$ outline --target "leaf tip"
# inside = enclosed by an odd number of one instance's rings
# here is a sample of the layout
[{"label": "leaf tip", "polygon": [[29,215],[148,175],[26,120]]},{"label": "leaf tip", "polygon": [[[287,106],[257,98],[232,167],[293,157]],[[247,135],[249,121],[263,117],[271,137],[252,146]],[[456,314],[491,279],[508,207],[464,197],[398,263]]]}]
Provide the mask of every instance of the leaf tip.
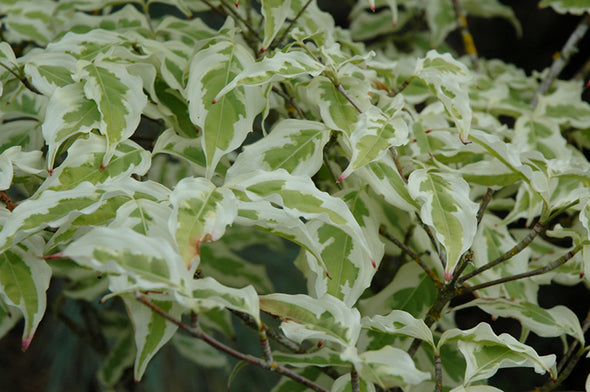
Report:
[{"label": "leaf tip", "polygon": [[331,280],[332,280],[332,278],[327,270],[325,272],[327,278]]},{"label": "leaf tip", "polygon": [[41,259],[47,260],[58,259],[64,258],[64,256],[63,252],[59,252],[51,255],[47,255],[41,256]]},{"label": "leaf tip", "polygon": [[50,177],[51,176],[53,175],[53,169],[48,169],[48,173]]},{"label": "leaf tip", "polygon": [[26,336],[22,341],[22,343],[21,348],[23,352],[28,350],[33,338],[33,335],[29,335],[31,336]]},{"label": "leaf tip", "polygon": [[238,8],[239,4],[239,2],[240,1],[236,0],[234,2],[235,7]]},{"label": "leaf tip", "polygon": [[450,281],[452,277],[452,273],[449,271],[445,271],[444,276],[445,283],[451,282]]},{"label": "leaf tip", "polygon": [[212,102],[212,104],[216,104],[217,103],[217,99],[213,99]]},{"label": "leaf tip", "polygon": [[260,49],[261,54],[262,53],[264,53],[267,49],[268,48],[262,47]]},{"label": "leaf tip", "polygon": [[371,4],[370,7],[371,11],[374,12],[375,12],[376,9],[375,4]]},{"label": "leaf tip", "polygon": [[374,269],[377,269],[377,266],[374,260],[372,259],[371,258],[371,263]]}]

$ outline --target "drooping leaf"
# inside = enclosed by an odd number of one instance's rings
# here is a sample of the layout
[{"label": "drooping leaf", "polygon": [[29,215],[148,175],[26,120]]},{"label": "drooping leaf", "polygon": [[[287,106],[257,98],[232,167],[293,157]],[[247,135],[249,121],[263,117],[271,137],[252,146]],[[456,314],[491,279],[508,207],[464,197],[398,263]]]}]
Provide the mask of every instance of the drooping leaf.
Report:
[{"label": "drooping leaf", "polygon": [[584,344],[584,336],[578,318],[569,308],[560,305],[549,309],[545,309],[536,304],[517,299],[491,298],[478,298],[460,307],[465,307],[476,306],[495,317],[509,317],[517,319],[524,327],[542,337],[553,337],[567,334],[575,338]]},{"label": "drooping leaf", "polygon": [[399,310],[394,310],[386,316],[378,315],[368,318],[363,318],[361,322],[364,328],[376,330],[385,333],[406,336],[423,340],[434,347],[434,341],[431,331],[421,319],[417,319],[407,312]]},{"label": "drooping leaf", "polygon": [[432,227],[436,237],[446,250],[447,258],[447,264],[445,268],[445,280],[449,280],[462,254],[469,249],[475,236],[477,227],[476,214],[479,206],[469,198],[469,185],[460,176],[449,173],[442,173],[424,169],[418,169],[411,173],[408,179],[408,193],[421,204],[420,213],[422,221]]},{"label": "drooping leaf", "polygon": [[266,50],[272,42],[284,23],[291,10],[291,0],[261,0],[261,10],[264,20],[264,39],[262,43],[261,51]]},{"label": "drooping leaf", "polygon": [[590,3],[586,0],[541,0],[538,6],[541,7],[545,7],[549,6],[557,12],[561,14],[569,13],[579,15],[586,13],[590,10]]},{"label": "drooping leaf", "polygon": [[459,131],[461,140],[465,143],[467,142],[469,133],[471,126],[472,113],[467,92],[467,84],[470,80],[470,74],[466,66],[452,58],[449,53],[440,54],[433,50],[427,53],[426,57],[418,60],[414,73],[419,78],[424,81],[431,91],[443,104],[447,112],[454,122]]},{"label": "drooping leaf", "polygon": [[101,119],[101,115],[94,100],[86,99],[81,83],[73,83],[65,86],[56,88],[50,99],[47,109],[47,114],[42,125],[43,135],[48,146],[47,161],[47,165],[49,169],[53,168],[54,163],[58,149],[66,139],[78,133],[88,133],[99,126]]},{"label": "drooping leaf", "polygon": [[74,75],[74,79],[84,83],[84,92],[87,98],[95,101],[101,116],[99,130],[107,139],[107,146],[105,155],[101,164],[106,167],[114,153],[117,145],[130,137],[135,131],[139,123],[142,112],[147,103],[147,98],[143,91],[143,82],[140,77],[130,74],[124,65],[106,60],[92,62],[81,60],[76,64],[76,71]]},{"label": "drooping leaf", "polygon": [[41,236],[32,236],[17,246],[11,247],[0,254],[0,300],[11,308],[17,308],[22,314],[25,322],[22,340],[23,351],[28,348],[32,340],[36,330],[45,312],[46,306],[46,292],[48,288],[52,272],[50,267],[39,257],[43,252],[44,242]]},{"label": "drooping leaf", "polygon": [[488,324],[480,323],[474,328],[467,330],[451,329],[444,332],[439,341],[438,347],[456,340],[459,349],[467,361],[467,366],[465,374],[465,383],[488,379],[500,368],[507,367],[533,367],[538,374],[549,372],[552,378],[556,376],[555,363],[556,355],[539,356],[533,348],[520,342],[507,333],[496,335]]},{"label": "drooping leaf", "polygon": [[330,128],[335,130],[339,130],[348,134],[352,133],[359,118],[359,112],[354,107],[328,78],[323,76],[318,76],[312,80],[306,90],[306,94],[309,96],[311,101],[318,105],[323,122]]},{"label": "drooping leaf", "polygon": [[276,293],[260,297],[260,306],[263,311],[279,317],[283,320],[281,328],[288,338],[300,343],[306,339],[329,341],[336,343],[341,347],[341,360],[356,360],[356,355],[354,347],[358,338],[360,330],[360,315],[357,309],[348,307],[341,301],[330,295],[317,299],[302,294],[294,295]]},{"label": "drooping leaf", "polygon": [[133,340],[133,333],[130,328],[123,331],[112,346],[109,352],[97,373],[97,377],[103,385],[112,387],[114,385],[119,381],[125,370],[133,364],[136,356],[136,349]]},{"label": "drooping leaf", "polygon": [[[351,374],[345,374],[334,381],[332,385],[331,392],[354,392],[352,388],[351,379]],[[367,392],[375,392],[376,390],[373,384],[369,382],[362,378],[359,381],[360,390]]]},{"label": "drooping leaf", "polygon": [[[135,358],[134,377],[136,381],[141,380],[149,362],[155,355],[172,337],[176,333],[178,326],[174,324],[136,299],[134,294],[127,294],[121,296],[124,301],[128,312],[134,326],[135,338],[135,342],[137,349],[137,353]],[[183,308],[173,301],[152,299],[151,302],[166,312],[174,318],[179,320],[183,312]]]},{"label": "drooping leaf", "polygon": [[189,109],[191,121],[201,129],[203,133],[202,143],[207,163],[207,178],[212,176],[218,163],[222,156],[240,146],[251,129],[254,117],[261,112],[264,102],[262,89],[257,86],[241,86],[224,95],[217,102],[215,98],[222,89],[248,65],[255,62],[248,50],[241,45],[230,41],[221,41],[198,52],[191,61],[187,86],[187,94],[189,102]]},{"label": "drooping leaf", "polygon": [[206,178],[193,178],[189,177],[180,181],[170,195],[170,200],[173,210],[169,224],[169,228],[175,237],[181,254],[185,263],[189,268],[199,261],[200,253],[200,243],[207,241],[216,241],[224,234],[226,226],[233,222],[237,214],[237,207],[236,200],[232,192],[224,187],[218,188]]},{"label": "drooping leaf", "polygon": [[201,367],[210,368],[227,368],[229,365],[228,357],[219,351],[215,349],[203,341],[203,340],[181,334],[175,334],[172,338],[171,342],[175,348],[184,358],[188,359]]}]

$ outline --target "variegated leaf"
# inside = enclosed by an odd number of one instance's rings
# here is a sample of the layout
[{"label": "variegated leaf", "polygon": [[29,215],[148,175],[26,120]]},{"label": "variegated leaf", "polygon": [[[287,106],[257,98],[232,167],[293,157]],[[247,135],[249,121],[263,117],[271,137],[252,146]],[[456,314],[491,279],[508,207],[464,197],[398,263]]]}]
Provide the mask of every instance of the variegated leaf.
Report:
[{"label": "variegated leaf", "polygon": [[237,215],[237,206],[235,197],[230,190],[224,187],[218,188],[206,178],[193,178],[189,177],[180,181],[170,195],[170,200],[173,210],[169,223],[169,229],[176,239],[178,247],[186,265],[189,269],[198,263],[200,255],[200,243],[207,241],[216,241],[224,234],[226,226],[232,224]]},{"label": "variegated leaf", "polygon": [[110,351],[102,363],[97,373],[97,377],[101,384],[107,386],[111,387],[119,381],[125,370],[133,364],[136,356],[136,350],[133,339],[133,333],[130,327],[120,333],[115,342],[110,348]]},{"label": "variegated leaf", "polygon": [[105,191],[98,190],[88,182],[83,182],[75,188],[64,191],[55,191],[49,190],[42,193],[36,198],[27,199],[18,205],[13,211],[0,232],[0,251],[7,249],[13,244],[47,227],[58,227],[69,220],[72,215],[88,214],[94,211],[102,204],[101,197]]},{"label": "variegated leaf", "polygon": [[[341,181],[349,176],[352,172],[369,163],[377,160],[385,154],[389,148],[406,144],[408,141],[408,135],[409,131],[406,122],[399,116],[390,117],[374,106],[361,114],[355,129],[350,136],[350,140],[352,151],[352,156],[348,166],[338,179]],[[400,99],[399,104],[403,103]]]},{"label": "variegated leaf", "polygon": [[159,136],[153,148],[152,153],[154,155],[161,153],[165,153],[182,159],[190,163],[197,173],[204,176],[206,172],[206,160],[205,155],[200,138],[189,138],[180,136],[172,129],[168,129]]},{"label": "variegated leaf", "polygon": [[224,95],[218,101],[214,100],[217,94],[248,65],[255,61],[249,51],[240,44],[229,41],[221,41],[198,52],[193,58],[190,64],[189,77],[186,91],[189,102],[189,109],[191,121],[201,129],[203,133],[202,141],[207,163],[207,178],[212,176],[219,161],[223,155],[234,150],[241,145],[247,135],[252,129],[252,124],[255,116],[261,112],[265,102],[262,89],[257,86],[241,86]]},{"label": "variegated leaf", "polygon": [[[351,381],[351,374],[345,374],[334,381],[332,385],[331,392],[354,392]],[[375,392],[376,390],[374,385],[363,378],[359,379],[359,386],[361,391],[368,392]]]},{"label": "variegated leaf", "polygon": [[215,98],[217,100],[225,94],[238,86],[259,85],[279,81],[285,79],[292,79],[304,75],[317,76],[324,70],[325,66],[311,57],[306,53],[302,51],[291,51],[289,52],[278,52],[271,57],[265,57],[260,61],[248,65],[228,84],[219,92]]},{"label": "variegated leaf", "polygon": [[476,214],[479,206],[469,198],[469,185],[460,176],[449,173],[442,173],[431,170],[419,169],[411,173],[408,179],[408,193],[421,204],[420,213],[422,221],[432,227],[436,237],[446,250],[447,262],[445,269],[445,280],[449,280],[462,254],[469,249],[476,233],[477,225]]},{"label": "variegated leaf", "polygon": [[200,279],[194,279],[186,290],[176,292],[176,298],[179,303],[197,313],[214,309],[220,309],[227,308],[242,312],[249,314],[258,325],[261,326],[259,300],[258,295],[252,286],[248,286],[238,289],[222,285],[211,277]]},{"label": "variegated leaf", "polygon": [[128,277],[128,287],[121,287],[121,291],[130,291],[134,289],[146,290],[168,290],[174,288],[186,287],[192,279],[192,275],[186,269],[180,256],[166,240],[144,236],[128,228],[118,228],[96,227],[66,247],[59,255],[70,258],[80,265],[93,269],[97,272]]},{"label": "variegated leaf", "polygon": [[291,174],[298,175],[313,176],[321,167],[323,160],[323,149],[330,137],[330,131],[325,125],[319,122],[305,120],[287,119],[276,124],[271,133],[262,139],[245,147],[242,153],[240,153],[232,167],[228,172],[228,178],[259,169],[269,171],[284,169]]},{"label": "variegated leaf", "polygon": [[411,314],[401,310],[394,310],[386,316],[378,315],[368,318],[364,317],[361,321],[363,328],[377,330],[377,331],[389,334],[406,336],[422,340],[434,347],[434,342],[432,333],[423,320],[414,318]]},{"label": "variegated leaf", "polygon": [[46,292],[48,288],[52,272],[50,267],[40,257],[43,253],[44,241],[41,236],[34,236],[0,254],[0,300],[11,308],[17,308],[22,314],[25,320],[22,341],[23,350],[28,349],[36,330],[45,312],[46,306]]},{"label": "variegated leaf", "polygon": [[270,45],[281,28],[286,19],[289,15],[291,8],[291,0],[261,0],[261,10],[264,20],[264,39],[262,43],[261,51],[265,51]]},{"label": "variegated leaf", "polygon": [[541,7],[545,7],[549,6],[557,12],[561,14],[571,13],[572,14],[580,15],[590,11],[590,3],[586,0],[541,0],[538,6]]},{"label": "variegated leaf", "polygon": [[466,144],[471,126],[472,113],[467,92],[467,85],[470,80],[470,73],[465,65],[452,58],[449,53],[440,54],[433,50],[427,53],[425,58],[418,60],[414,73],[419,78],[424,81],[432,92],[443,104],[447,112],[454,122],[460,133],[461,140]]},{"label": "variegated leaf", "polygon": [[6,16],[4,21],[5,31],[5,39],[9,42],[32,41],[42,46],[46,45],[55,35],[54,27],[52,21],[52,16],[57,5],[54,1],[40,0],[33,2],[16,2],[4,11]]},{"label": "variegated leaf", "polygon": [[143,91],[143,82],[140,77],[130,74],[124,65],[106,60],[96,60],[92,62],[81,60],[76,64],[76,71],[73,78],[84,83],[84,92],[87,98],[94,100],[101,115],[99,130],[107,139],[107,145],[106,152],[102,161],[102,166],[106,167],[115,152],[117,145],[130,137],[135,131],[139,123],[142,112],[147,103],[147,98]]},{"label": "variegated leaf", "polygon": [[68,149],[68,155],[64,162],[54,170],[52,174],[43,184],[39,191],[54,190],[65,190],[74,188],[83,182],[90,182],[94,184],[99,184],[116,181],[134,175],[144,175],[150,167],[150,153],[134,142],[127,140],[117,144],[111,153],[110,164],[106,167],[102,166],[108,142],[105,138],[91,133],[87,137],[76,140]]},{"label": "variegated leaf", "polygon": [[467,361],[467,366],[465,374],[465,383],[488,379],[501,367],[533,367],[538,374],[549,372],[552,378],[556,376],[555,361],[555,355],[539,356],[533,348],[520,342],[507,333],[496,335],[487,323],[480,323],[474,328],[467,330],[451,329],[444,332],[439,341],[438,347],[453,341],[457,342],[459,349]]},{"label": "variegated leaf", "polygon": [[310,339],[334,342],[340,346],[340,358],[345,361],[358,362],[355,346],[360,332],[360,314],[356,308],[351,308],[329,294],[317,299],[302,294],[294,295],[276,293],[260,297],[260,306],[263,311],[279,317],[283,320],[281,328],[287,337],[299,343],[306,339]]},{"label": "variegated leaf", "polygon": [[549,309],[545,309],[536,304],[522,300],[517,299],[491,298],[479,298],[459,307],[462,308],[476,306],[495,317],[509,317],[517,319],[524,327],[542,337],[552,337],[561,336],[567,334],[580,341],[583,346],[584,342],[584,335],[577,317],[569,308],[560,305]]},{"label": "variegated leaf", "polygon": [[431,378],[431,374],[417,369],[414,362],[407,352],[395,347],[390,346],[386,346],[381,349],[376,351],[367,351],[361,354],[362,365],[359,371],[360,376],[365,380],[378,384],[382,388],[387,389],[400,386],[416,385]]},{"label": "variegated leaf", "polygon": [[88,133],[99,126],[101,119],[101,115],[95,101],[87,98],[84,94],[82,85],[78,83],[74,83],[61,87],[57,87],[51,96],[47,108],[45,120],[42,125],[42,130],[44,138],[48,146],[47,161],[48,168],[52,169],[59,148],[65,140],[78,133]]},{"label": "variegated leaf", "polygon": [[[162,347],[170,340],[179,327],[152,310],[144,304],[137,301],[134,294],[126,294],[121,296],[125,303],[126,308],[133,323],[135,335],[135,342],[137,349],[134,370],[134,377],[136,381],[141,380],[149,362]],[[184,309],[178,304],[172,301],[164,299],[162,300],[152,299],[150,301],[176,319],[180,320]]]},{"label": "variegated leaf", "polygon": [[349,135],[353,132],[359,119],[359,111],[354,107],[328,78],[323,76],[315,77],[306,89],[306,93],[311,101],[319,107],[321,116],[324,123],[330,128],[335,130],[339,130]]},{"label": "variegated leaf", "polygon": [[75,82],[72,77],[75,66],[76,60],[73,56],[63,52],[43,51],[32,51],[27,57],[27,61],[24,68],[25,74],[29,76],[33,85],[44,94],[49,97],[52,95],[56,88],[60,87],[64,87]]}]

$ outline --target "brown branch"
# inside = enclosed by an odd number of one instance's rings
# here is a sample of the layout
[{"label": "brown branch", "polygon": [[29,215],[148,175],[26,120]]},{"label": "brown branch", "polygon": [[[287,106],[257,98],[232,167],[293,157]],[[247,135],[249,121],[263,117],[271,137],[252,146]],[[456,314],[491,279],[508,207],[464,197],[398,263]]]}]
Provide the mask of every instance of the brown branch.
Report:
[{"label": "brown branch", "polygon": [[[279,44],[281,44],[285,39],[287,35],[291,30],[294,26],[297,21],[302,15],[306,9],[311,3],[314,0],[308,0],[301,9],[296,15],[287,27],[286,29],[277,40],[273,41]],[[272,47],[272,42],[270,46],[268,47]]]},{"label": "brown branch", "polygon": [[570,36],[559,54],[554,61],[548,73],[536,91],[530,104],[532,108],[536,108],[540,96],[545,94],[553,81],[561,72],[574,52],[576,51],[578,42],[584,37],[590,25],[590,15],[587,12]]},{"label": "brown branch", "polygon": [[194,337],[202,340],[209,345],[238,359],[258,366],[266,370],[273,371],[290,378],[315,391],[320,392],[329,392],[325,388],[281,365],[279,365],[275,362],[269,362],[238,351],[222,343],[203,331],[197,323],[196,327],[191,326],[175,318],[152,302],[144,294],[137,292],[136,299],[147,306],[155,312],[174,324]]},{"label": "brown branch", "polygon": [[437,288],[442,289],[443,285],[439,279],[436,275],[424,262],[420,257],[407,246],[402,242],[390,234],[386,231],[385,227],[381,226],[380,229],[380,234],[395,244],[399,248],[409,256],[423,269],[433,282]]},{"label": "brown branch", "polygon": [[362,109],[358,106],[358,105],[346,91],[342,85],[341,83],[338,83],[335,85],[337,89],[353,106],[359,113],[363,113]]},{"label": "brown branch", "polygon": [[454,8],[457,21],[459,25],[462,37],[465,50],[469,57],[473,68],[476,70],[479,68],[479,63],[477,50],[474,43],[473,37],[470,32],[468,26],[466,16],[458,0],[452,0]]},{"label": "brown branch", "polygon": [[480,204],[480,206],[476,216],[477,216],[477,224],[479,225],[482,219],[486,209],[489,203],[494,192],[493,188],[488,188],[486,193],[483,198]]}]

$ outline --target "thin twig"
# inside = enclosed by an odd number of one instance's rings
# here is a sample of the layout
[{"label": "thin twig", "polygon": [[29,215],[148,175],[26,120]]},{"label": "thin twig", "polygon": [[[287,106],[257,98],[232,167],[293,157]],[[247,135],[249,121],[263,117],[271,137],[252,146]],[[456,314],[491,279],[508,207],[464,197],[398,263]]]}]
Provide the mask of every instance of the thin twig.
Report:
[{"label": "thin twig", "polygon": [[38,95],[45,95],[40,91],[33,85],[31,83],[26,77],[20,69],[18,73],[8,66],[2,62],[0,62],[0,66],[4,68],[11,74],[16,78],[28,89],[32,92]]},{"label": "thin twig", "polygon": [[352,392],[360,392],[360,388],[359,375],[357,371],[353,368],[351,371],[351,388]]},{"label": "thin twig", "polygon": [[443,383],[442,364],[440,354],[435,354],[435,391],[438,392],[442,392],[443,390]]},{"label": "thin twig", "polygon": [[546,93],[554,79],[560,74],[572,55],[577,49],[577,45],[586,33],[590,25],[590,14],[586,13],[576,28],[569,37],[566,43],[557,57],[554,61],[548,73],[536,91],[530,104],[532,108],[536,108],[540,96]]},{"label": "thin twig", "polygon": [[[301,16],[309,5],[310,5],[313,0],[308,0],[301,9],[291,21],[284,32],[283,32],[279,38],[274,41],[280,45],[285,39],[287,35],[291,30],[294,26],[297,21]],[[272,42],[271,45],[268,45],[272,47]]]},{"label": "thin twig", "polygon": [[404,183],[407,184],[407,180],[403,172],[403,169],[399,160],[399,155],[396,148],[392,146],[389,150],[389,151],[393,160],[397,170],[400,175],[401,178]]},{"label": "thin twig", "polygon": [[234,7],[231,6],[233,5],[228,4],[226,0],[220,0],[220,2],[230,14],[239,21],[253,34],[254,34],[258,41],[262,42],[263,38],[253,26],[237,12],[235,11]]},{"label": "thin twig", "polygon": [[12,200],[6,191],[0,191],[0,201],[2,201],[6,206],[6,207],[9,211],[13,211],[16,206],[16,204],[12,203]]},{"label": "thin twig", "polygon": [[263,323],[259,330],[259,338],[263,353],[265,359],[267,363],[272,363],[274,362],[272,354],[272,352],[266,332],[266,327]]},{"label": "thin twig", "polygon": [[482,219],[486,209],[489,203],[494,192],[493,188],[488,188],[486,193],[481,201],[479,209],[477,213],[477,224],[479,225]]},{"label": "thin twig", "polygon": [[473,37],[469,30],[467,21],[466,16],[458,0],[452,0],[454,7],[456,18],[459,24],[463,40],[464,48],[470,59],[472,66],[475,70],[479,69],[478,53],[474,43]]},{"label": "thin twig", "polygon": [[447,262],[446,256],[443,251],[442,247],[440,247],[438,242],[435,237],[430,227],[422,221],[420,216],[417,212],[415,214],[421,226],[426,233],[429,238],[431,243],[435,249],[438,255],[438,257],[442,264],[443,268],[446,268]]},{"label": "thin twig", "polygon": [[326,389],[306,378],[274,362],[269,363],[259,358],[254,357],[250,355],[242,353],[224,344],[206,333],[198,326],[195,328],[175,318],[152,302],[143,294],[138,292],[136,295],[136,299],[141,302],[160,315],[194,337],[202,340],[209,345],[238,359],[258,366],[266,370],[273,371],[290,378],[300,383],[313,390],[320,392],[329,392]]},{"label": "thin twig", "polygon": [[337,89],[353,106],[359,113],[363,113],[362,109],[358,106],[358,105],[346,91],[342,85],[343,84],[339,83],[335,85]]},{"label": "thin twig", "polygon": [[458,285],[462,284],[469,279],[507,260],[508,260],[519,253],[527,247],[537,236],[542,230],[545,224],[540,219],[533,227],[531,231],[516,245],[508,251],[499,257],[494,260],[471,272],[461,277],[458,281]]},{"label": "thin twig", "polygon": [[543,267],[507,277],[501,278],[470,287],[462,287],[458,289],[458,294],[465,294],[496,285],[505,283],[546,273],[559,267],[574,257],[577,252],[583,247],[578,246],[575,248],[556,260]]},{"label": "thin twig", "polygon": [[383,225],[380,229],[380,234],[392,242],[397,246],[415,261],[427,274],[433,282],[437,288],[442,289],[443,285],[439,279],[433,271],[422,261],[420,257],[407,246],[402,242],[387,232]]}]

